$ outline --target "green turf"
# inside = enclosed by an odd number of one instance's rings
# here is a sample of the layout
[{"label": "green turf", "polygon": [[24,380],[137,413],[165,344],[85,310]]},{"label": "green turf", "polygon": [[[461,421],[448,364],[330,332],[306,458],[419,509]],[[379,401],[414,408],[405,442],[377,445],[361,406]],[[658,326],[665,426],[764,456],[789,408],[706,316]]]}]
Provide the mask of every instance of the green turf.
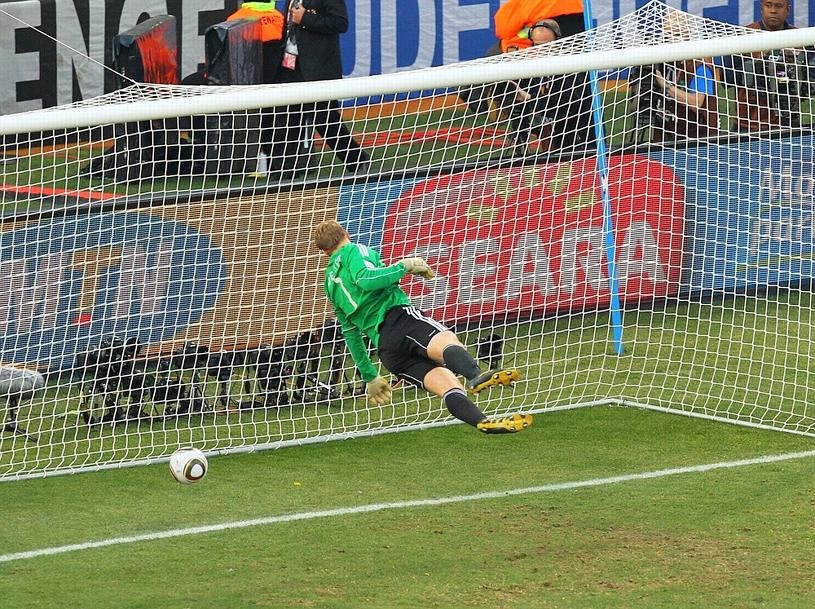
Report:
[{"label": "green turf", "polygon": [[[806,608],[815,603],[811,582],[815,513],[811,493],[815,479],[815,456],[790,461],[436,506],[400,509],[257,526],[0,563],[0,599],[11,608],[123,608],[322,607],[336,609],[365,607],[606,608]],[[473,494],[587,480],[813,449],[811,439],[632,409],[600,407],[539,415],[532,429],[514,436],[488,437],[462,426],[245,455],[212,458],[209,475],[197,486],[184,487],[171,480],[164,465],[0,485],[0,503],[6,507],[0,526],[0,554],[204,525],[378,503]]]}]

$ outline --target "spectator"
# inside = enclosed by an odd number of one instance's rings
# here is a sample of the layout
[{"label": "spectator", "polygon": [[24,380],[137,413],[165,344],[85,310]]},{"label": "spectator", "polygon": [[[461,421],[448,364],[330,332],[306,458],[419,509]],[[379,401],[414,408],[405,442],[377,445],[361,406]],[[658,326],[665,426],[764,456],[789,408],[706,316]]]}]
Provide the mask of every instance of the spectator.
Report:
[{"label": "spectator", "polygon": [[[465,89],[460,94],[474,111],[483,111],[483,100],[491,101],[496,108],[509,119],[515,144],[521,151],[525,150],[531,135],[538,137],[540,150],[549,151],[585,152],[593,148],[595,140],[590,91],[586,72],[559,76],[511,81],[477,89]],[[558,19],[542,19],[528,26],[523,35],[534,46],[548,44],[561,38],[561,31]],[[501,53],[497,44],[488,51],[488,56]],[[510,46],[506,52],[518,50]]]},{"label": "spectator", "polygon": [[[278,83],[303,82],[343,78],[342,70],[339,35],[348,30],[348,18],[345,0],[287,0],[285,11],[286,18],[283,40],[282,56],[275,79]],[[302,115],[298,110],[302,109],[302,113],[313,116],[314,127],[350,172],[366,172],[369,166],[369,156],[354,139],[342,121],[337,103],[333,101],[324,101],[293,108],[290,112],[278,113],[278,123],[274,127],[288,129],[293,122],[300,122]],[[287,123],[279,125],[280,117]]]},{"label": "spectator", "polygon": [[710,137],[718,132],[718,101],[714,69],[711,63],[704,60],[695,59],[664,65],[665,75],[657,68],[654,73],[654,82],[664,94],[661,120],[659,126],[652,126],[651,140],[658,141],[668,139],[690,139]]},{"label": "spectator", "polygon": [[[537,82],[537,88],[533,89],[532,124],[538,123],[548,136],[548,149],[554,151],[566,151],[584,153],[592,151],[596,142],[592,109],[592,98],[587,72],[569,74],[545,78]],[[530,28],[530,39],[535,47],[550,41],[546,28],[536,24]],[[559,29],[555,30],[556,38],[560,37]]]},{"label": "spectator", "polygon": [[[812,51],[800,49],[782,49],[727,58],[724,68],[724,77],[726,84],[736,87],[736,114],[733,129],[744,132],[759,131],[781,127],[796,127],[800,125],[800,97],[809,79],[807,60],[812,58]],[[760,4],[761,18],[745,27],[766,31],[778,31],[795,28],[789,21],[790,0],[762,0]]]},{"label": "spectator", "polygon": [[[513,138],[518,146],[525,147],[532,131],[532,122],[537,118],[534,114],[539,113],[542,97],[537,96],[542,89],[543,79],[525,79],[520,81],[511,81],[496,84],[490,93],[494,98],[493,102],[509,117],[513,133]],[[524,33],[524,37],[534,46],[540,45],[557,40],[561,37],[561,31],[557,22],[552,19],[543,19],[532,24]],[[545,148],[549,146],[549,129],[543,129],[543,119],[537,121],[536,136],[546,140]],[[513,46],[508,46],[504,52],[511,52],[518,50]],[[495,54],[500,53],[497,45],[490,51]]]},{"label": "spectator", "polygon": [[[657,95],[651,96],[654,107],[654,118],[651,130],[651,141],[705,138],[717,134],[719,126],[718,103],[715,72],[711,59],[692,59],[653,67],[653,86]],[[663,39],[668,43],[693,39],[695,24],[687,13],[668,8],[663,21]]]},{"label": "spectator", "polygon": [[532,25],[546,19],[557,18],[559,29],[567,36],[583,31],[583,11],[582,0],[506,0],[496,12],[494,19],[496,36],[499,41],[499,47],[502,53],[529,47],[534,43],[528,33]]},{"label": "spectator", "polygon": [[[517,118],[515,126],[515,139],[520,144],[525,144],[532,133],[540,139],[543,150],[565,152],[586,152],[593,149],[595,140],[591,96],[587,72],[577,73],[529,80],[517,83],[516,98],[520,103],[513,110]],[[528,31],[528,37],[534,47],[547,44],[561,38],[561,31],[557,20],[545,19],[532,24]]]}]

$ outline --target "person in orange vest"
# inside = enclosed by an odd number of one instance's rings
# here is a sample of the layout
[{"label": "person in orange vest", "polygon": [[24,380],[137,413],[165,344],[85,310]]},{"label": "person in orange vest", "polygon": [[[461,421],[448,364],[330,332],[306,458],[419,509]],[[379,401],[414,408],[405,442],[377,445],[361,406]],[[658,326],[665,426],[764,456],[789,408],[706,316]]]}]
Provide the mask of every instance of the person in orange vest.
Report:
[{"label": "person in orange vest", "polygon": [[283,36],[284,24],[284,16],[275,6],[275,2],[245,2],[240,5],[239,9],[230,15],[227,20],[249,19],[260,20],[261,24],[261,39],[263,43],[263,79],[265,83],[273,83],[282,53],[280,49],[280,42]]},{"label": "person in orange vest", "polygon": [[582,21],[583,6],[581,0],[509,0],[497,10],[494,19],[496,36],[500,42],[501,51],[505,52],[531,47],[533,43],[529,35],[530,30],[534,24],[543,20],[557,17],[564,37],[583,30]]},{"label": "person in orange vest", "polygon": [[274,2],[246,2],[241,4],[240,8],[228,17],[227,21],[242,19],[259,19],[262,27],[261,38],[263,42],[277,41],[282,39],[283,27],[284,19],[282,13],[276,9]]}]

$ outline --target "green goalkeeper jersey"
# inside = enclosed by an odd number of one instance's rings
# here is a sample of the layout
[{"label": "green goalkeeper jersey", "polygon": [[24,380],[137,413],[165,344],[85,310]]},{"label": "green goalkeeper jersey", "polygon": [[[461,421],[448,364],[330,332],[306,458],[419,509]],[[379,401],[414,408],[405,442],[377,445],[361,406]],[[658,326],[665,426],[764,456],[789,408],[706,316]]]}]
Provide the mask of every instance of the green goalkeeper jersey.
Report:
[{"label": "green goalkeeper jersey", "polygon": [[399,283],[406,273],[404,265],[400,262],[387,266],[383,264],[377,251],[360,244],[348,243],[331,255],[325,274],[325,292],[335,311],[351,355],[359,370],[364,381],[369,382],[378,375],[377,371],[370,358],[362,335],[368,336],[375,347],[379,347],[379,327],[390,309],[396,306],[411,304],[407,294],[399,287]]}]

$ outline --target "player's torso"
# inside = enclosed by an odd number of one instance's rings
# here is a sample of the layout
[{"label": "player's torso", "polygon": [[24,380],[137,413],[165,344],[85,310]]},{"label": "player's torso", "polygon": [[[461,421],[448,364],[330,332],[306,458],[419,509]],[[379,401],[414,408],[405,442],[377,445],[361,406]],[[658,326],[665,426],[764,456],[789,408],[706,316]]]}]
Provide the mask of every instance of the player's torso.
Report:
[{"label": "player's torso", "polygon": [[378,290],[364,290],[358,286],[354,276],[356,270],[363,267],[374,268],[385,267],[376,251],[359,244],[352,244],[342,249],[339,255],[332,258],[326,270],[325,287],[326,295],[336,310],[340,311],[364,332],[378,326],[389,309],[397,305],[410,303],[398,284]]}]

